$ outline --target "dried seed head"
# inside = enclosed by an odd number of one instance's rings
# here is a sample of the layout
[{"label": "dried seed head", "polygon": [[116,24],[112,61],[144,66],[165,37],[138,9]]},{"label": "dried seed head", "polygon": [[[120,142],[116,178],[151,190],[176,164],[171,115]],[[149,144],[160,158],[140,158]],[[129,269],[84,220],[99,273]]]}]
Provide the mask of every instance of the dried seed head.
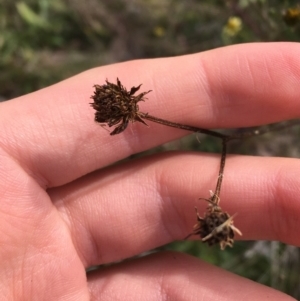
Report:
[{"label": "dried seed head", "polygon": [[192,235],[200,235],[203,242],[206,242],[210,245],[214,245],[219,243],[222,250],[223,250],[228,246],[232,247],[234,242],[234,233],[242,235],[239,229],[236,228],[233,224],[233,217],[235,216],[230,216],[228,213],[223,211],[219,205],[218,207],[219,199],[217,196],[213,195],[210,199],[204,199],[210,203],[203,218],[199,215],[197,208],[195,208],[197,216],[197,223],[194,227]]},{"label": "dried seed head", "polygon": [[139,108],[137,102],[146,100],[143,97],[151,91],[143,92],[136,96],[133,95],[140,89],[141,85],[132,88],[128,92],[117,77],[117,84],[110,83],[106,79],[106,84],[101,86],[102,85],[95,85],[94,95],[90,97],[95,101],[90,105],[96,110],[95,117],[95,121],[103,125],[107,124],[109,127],[116,126],[114,130],[109,134],[112,135],[119,134],[127,128],[129,121],[133,122],[137,121],[141,122],[146,125],[147,125],[144,121],[139,114]]}]

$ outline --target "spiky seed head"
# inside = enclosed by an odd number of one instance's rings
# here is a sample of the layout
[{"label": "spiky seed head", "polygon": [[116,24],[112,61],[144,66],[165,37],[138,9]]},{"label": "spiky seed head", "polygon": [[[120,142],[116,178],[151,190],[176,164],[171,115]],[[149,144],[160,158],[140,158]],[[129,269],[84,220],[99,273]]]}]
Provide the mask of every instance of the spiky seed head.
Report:
[{"label": "spiky seed head", "polygon": [[115,126],[114,130],[109,134],[112,135],[118,134],[122,132],[127,128],[129,121],[133,122],[137,121],[147,125],[144,120],[140,117],[139,113],[139,109],[138,102],[145,100],[144,96],[151,91],[143,92],[135,96],[134,94],[140,89],[141,85],[136,87],[132,87],[129,92],[123,85],[117,77],[117,84],[112,83],[106,80],[106,84],[102,85],[94,85],[95,90],[93,95],[91,97],[94,102],[90,105],[96,110],[95,115],[95,121],[103,125],[107,125],[110,127]]}]

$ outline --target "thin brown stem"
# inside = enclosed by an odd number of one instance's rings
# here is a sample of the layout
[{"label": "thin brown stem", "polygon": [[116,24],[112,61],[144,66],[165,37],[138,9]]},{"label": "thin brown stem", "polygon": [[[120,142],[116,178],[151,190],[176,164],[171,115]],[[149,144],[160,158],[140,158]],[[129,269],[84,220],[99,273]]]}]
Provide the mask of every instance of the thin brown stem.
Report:
[{"label": "thin brown stem", "polygon": [[139,112],[139,117],[150,121],[165,125],[167,126],[185,130],[193,132],[206,134],[212,136],[223,139],[225,138],[229,138],[229,136],[218,132],[206,129],[196,127],[178,123],[166,120],[150,115],[147,113]]},{"label": "thin brown stem", "polygon": [[300,125],[300,119],[289,120],[289,121],[282,123],[275,123],[268,125],[265,127],[260,127],[239,133],[234,133],[230,135],[220,133],[216,131],[211,130],[188,125],[179,123],[173,122],[153,116],[147,113],[139,112],[139,117],[147,120],[168,126],[193,132],[206,134],[217,138],[224,139],[228,142],[232,140],[243,139],[252,138],[250,137],[259,136],[265,134],[269,132],[278,131],[297,125]]},{"label": "thin brown stem", "polygon": [[220,194],[221,188],[224,172],[225,165],[227,152],[227,146],[228,138],[223,138],[222,141],[222,150],[220,164],[219,173],[215,191],[211,199],[212,203],[218,205],[220,197]]}]

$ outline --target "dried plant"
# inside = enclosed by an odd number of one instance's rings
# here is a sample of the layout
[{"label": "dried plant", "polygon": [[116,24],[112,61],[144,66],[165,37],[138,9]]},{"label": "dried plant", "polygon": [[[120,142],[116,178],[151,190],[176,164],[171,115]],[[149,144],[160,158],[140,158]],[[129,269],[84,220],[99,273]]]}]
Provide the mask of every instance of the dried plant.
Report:
[{"label": "dried plant", "polygon": [[139,111],[138,102],[145,100],[144,96],[152,91],[143,92],[136,96],[133,95],[140,89],[141,85],[133,87],[128,92],[117,77],[117,84],[114,84],[106,80],[106,85],[94,85],[95,89],[94,94],[90,97],[95,101],[89,104],[96,110],[95,115],[95,121],[99,123],[103,126],[108,125],[109,127],[116,126],[114,130],[109,135],[115,135],[121,133],[127,128],[129,121],[133,122],[137,121],[147,125],[144,120],[148,120],[154,122],[168,126],[190,131],[199,133],[203,133],[220,138],[228,137],[227,136],[214,131],[177,123],[168,121]]},{"label": "dried plant", "polygon": [[145,100],[144,96],[151,91],[143,92],[135,96],[134,94],[140,89],[141,85],[133,87],[128,92],[117,77],[117,84],[113,84],[106,80],[106,84],[102,85],[95,85],[94,95],[90,97],[95,101],[91,105],[95,110],[95,121],[103,126],[107,125],[110,127],[115,126],[114,130],[109,135],[115,135],[121,133],[127,128],[129,121],[133,122],[137,121],[147,125],[144,120],[147,120],[168,126],[190,131],[197,133],[202,133],[222,139],[222,152],[218,179],[215,192],[211,192],[211,198],[205,199],[209,204],[202,219],[196,207],[197,224],[194,227],[193,232],[186,237],[187,238],[193,235],[200,235],[203,242],[207,242],[209,245],[220,244],[222,251],[228,246],[232,247],[234,242],[234,234],[243,235],[233,224],[233,217],[223,211],[219,205],[222,180],[223,179],[227,150],[227,145],[231,140],[247,138],[264,134],[271,131],[278,130],[299,124],[299,120],[291,120],[283,124],[277,123],[261,128],[253,128],[247,131],[230,135],[226,135],[215,131],[182,124],[169,121],[139,111],[138,102]]},{"label": "dried plant", "polygon": [[236,233],[242,235],[239,229],[236,228],[233,224],[233,219],[234,215],[230,216],[228,213],[223,211],[219,205],[220,201],[220,195],[225,165],[227,149],[227,138],[224,138],[222,142],[222,152],[218,179],[216,187],[215,192],[210,191],[211,195],[210,199],[199,198],[208,202],[209,204],[206,210],[206,212],[203,218],[200,215],[197,208],[195,207],[197,219],[197,223],[194,225],[193,232],[186,237],[185,239],[193,235],[200,235],[202,242],[206,242],[210,245],[220,244],[221,249],[224,250],[228,246],[232,247],[234,242],[234,234]]},{"label": "dried plant", "polygon": [[210,245],[220,244],[221,249],[224,250],[228,246],[232,247],[234,242],[234,233],[242,235],[239,229],[233,225],[233,219],[234,215],[230,216],[228,213],[223,211],[219,205],[220,198],[211,191],[210,190],[211,195],[211,199],[203,199],[210,203],[208,207],[207,206],[206,212],[203,218],[200,215],[197,208],[195,207],[197,218],[197,222],[194,227],[193,231],[187,238],[193,235],[200,235],[202,242],[206,242]]},{"label": "dried plant", "polygon": [[116,126],[114,130],[109,134],[112,135],[118,134],[122,132],[127,128],[129,121],[133,122],[137,121],[147,125],[143,119],[139,115],[139,111],[138,102],[146,100],[143,97],[151,91],[143,92],[136,96],[133,95],[140,89],[141,85],[132,88],[128,92],[117,77],[117,84],[110,83],[106,79],[106,85],[95,85],[94,95],[91,98],[95,101],[90,105],[96,110],[95,117],[95,121],[101,124],[107,124],[109,127]]}]

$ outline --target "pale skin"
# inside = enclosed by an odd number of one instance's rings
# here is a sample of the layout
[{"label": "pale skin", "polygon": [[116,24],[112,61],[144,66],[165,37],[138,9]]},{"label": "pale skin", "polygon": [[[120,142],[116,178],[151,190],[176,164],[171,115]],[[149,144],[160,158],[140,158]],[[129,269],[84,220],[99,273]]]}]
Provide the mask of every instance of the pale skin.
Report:
[{"label": "pale skin", "polygon": [[[220,156],[207,154],[182,152],[156,155],[110,167],[103,168],[133,154],[187,134],[187,132],[148,122],[150,127],[137,123],[132,124],[121,134],[112,137],[94,121],[94,110],[89,106],[94,84],[103,84],[106,78],[115,83],[117,76],[128,89],[142,83],[141,91],[153,90],[140,105],[141,111],[169,120],[206,128],[233,128],[264,124],[300,117],[300,43],[271,43],[232,46],[187,56],[150,60],[139,60],[92,69],[55,85],[0,105],[0,263],[0,291],[2,300],[219,300],[295,300],[287,295],[217,268],[198,259],[179,253],[160,253],[120,264],[95,272],[86,274],[86,268],[131,257],[188,235],[196,221],[195,206],[203,213],[207,204],[197,198],[209,198],[209,189],[215,189]],[[220,206],[232,215],[236,213],[234,224],[244,235],[238,239],[251,240],[277,240],[300,247],[300,201],[300,159],[290,158],[265,158],[235,155],[228,157],[220,199]]]}]

